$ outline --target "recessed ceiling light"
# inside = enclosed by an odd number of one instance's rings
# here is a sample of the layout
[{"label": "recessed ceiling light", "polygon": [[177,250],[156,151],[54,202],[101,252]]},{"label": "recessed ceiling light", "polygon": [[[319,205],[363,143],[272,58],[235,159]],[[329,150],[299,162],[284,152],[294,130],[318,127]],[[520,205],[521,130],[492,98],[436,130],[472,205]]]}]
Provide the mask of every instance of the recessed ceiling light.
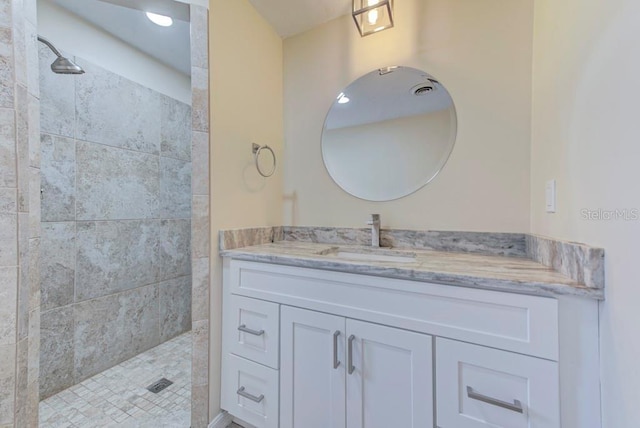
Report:
[{"label": "recessed ceiling light", "polygon": [[173,24],[173,20],[171,17],[163,15],[153,13],[149,12],[146,12],[146,15],[150,21],[160,26],[167,27],[171,26]]}]

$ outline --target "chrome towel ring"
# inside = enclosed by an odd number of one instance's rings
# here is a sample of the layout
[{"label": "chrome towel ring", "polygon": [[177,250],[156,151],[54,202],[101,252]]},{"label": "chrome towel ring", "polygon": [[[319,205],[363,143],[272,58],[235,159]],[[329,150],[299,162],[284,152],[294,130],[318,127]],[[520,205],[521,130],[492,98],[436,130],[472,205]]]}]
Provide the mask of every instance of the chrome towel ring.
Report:
[{"label": "chrome towel ring", "polygon": [[[261,146],[257,144],[253,143],[252,146],[252,152],[254,156],[255,165],[260,175],[264,177],[269,177],[273,175],[276,169],[276,157],[275,153],[272,148],[267,145]],[[273,165],[271,171],[265,173],[260,166],[259,159],[260,153],[264,150],[270,151],[273,159]]]}]

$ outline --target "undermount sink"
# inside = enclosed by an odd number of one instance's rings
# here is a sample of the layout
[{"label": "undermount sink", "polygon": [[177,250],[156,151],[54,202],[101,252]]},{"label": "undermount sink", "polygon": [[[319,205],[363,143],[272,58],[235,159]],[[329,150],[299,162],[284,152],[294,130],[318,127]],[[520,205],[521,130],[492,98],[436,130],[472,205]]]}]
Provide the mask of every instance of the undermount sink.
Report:
[{"label": "undermount sink", "polygon": [[386,249],[366,248],[358,249],[335,247],[333,247],[319,252],[318,254],[321,255],[331,256],[346,260],[355,261],[387,262],[394,263],[412,263],[416,262],[416,255],[413,253]]}]

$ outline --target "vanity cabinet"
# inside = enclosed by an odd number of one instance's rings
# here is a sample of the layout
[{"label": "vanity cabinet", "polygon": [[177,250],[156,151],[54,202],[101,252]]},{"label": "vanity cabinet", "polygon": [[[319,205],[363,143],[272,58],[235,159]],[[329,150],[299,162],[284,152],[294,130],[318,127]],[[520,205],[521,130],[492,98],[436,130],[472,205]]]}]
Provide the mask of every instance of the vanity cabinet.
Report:
[{"label": "vanity cabinet", "polygon": [[558,364],[551,361],[446,339],[438,338],[436,342],[436,375],[437,423],[440,428],[468,428],[503,427],[516,428],[541,427],[560,427],[559,412]]},{"label": "vanity cabinet", "polygon": [[280,428],[304,427],[309,428],[383,428],[394,426],[413,428],[429,426],[433,424],[432,408],[423,404],[433,402],[432,373],[432,336],[287,306],[281,308]]},{"label": "vanity cabinet", "polygon": [[414,427],[463,428],[497,427],[514,428],[599,428],[599,381],[598,377],[597,302],[578,298],[551,298],[371,276],[224,258],[223,354],[221,406],[240,421],[258,428],[362,428]]}]

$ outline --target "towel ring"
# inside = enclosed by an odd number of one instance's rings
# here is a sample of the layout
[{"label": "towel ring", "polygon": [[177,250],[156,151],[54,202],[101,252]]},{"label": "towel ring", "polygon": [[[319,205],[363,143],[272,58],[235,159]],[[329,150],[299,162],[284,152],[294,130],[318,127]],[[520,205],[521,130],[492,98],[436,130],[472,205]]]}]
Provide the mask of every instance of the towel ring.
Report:
[{"label": "towel ring", "polygon": [[[260,175],[264,177],[269,177],[273,175],[276,169],[276,157],[275,153],[272,148],[267,145],[261,146],[257,144],[253,143],[252,146],[252,152],[254,155],[255,165]],[[273,165],[271,171],[265,173],[261,168],[259,162],[259,157],[262,150],[266,150],[270,151],[273,158]]]}]

